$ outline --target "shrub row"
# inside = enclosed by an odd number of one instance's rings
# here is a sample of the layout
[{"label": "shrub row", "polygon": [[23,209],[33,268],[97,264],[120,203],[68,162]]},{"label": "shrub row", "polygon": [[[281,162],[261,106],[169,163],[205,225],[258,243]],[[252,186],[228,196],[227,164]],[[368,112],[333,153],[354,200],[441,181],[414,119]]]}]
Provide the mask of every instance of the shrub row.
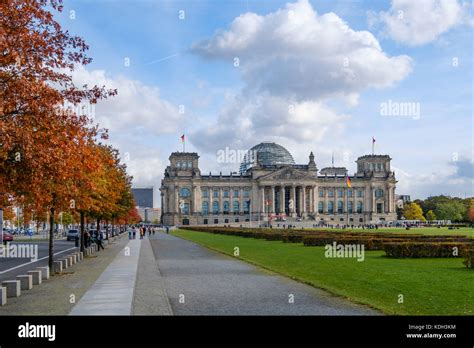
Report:
[{"label": "shrub row", "polygon": [[[439,242],[425,242],[421,243],[417,242],[403,242],[401,243],[387,243],[383,244],[383,248],[388,257],[401,258],[438,258],[457,257],[461,257],[464,252],[472,243]],[[454,253],[456,247],[458,252],[459,253]]]}]

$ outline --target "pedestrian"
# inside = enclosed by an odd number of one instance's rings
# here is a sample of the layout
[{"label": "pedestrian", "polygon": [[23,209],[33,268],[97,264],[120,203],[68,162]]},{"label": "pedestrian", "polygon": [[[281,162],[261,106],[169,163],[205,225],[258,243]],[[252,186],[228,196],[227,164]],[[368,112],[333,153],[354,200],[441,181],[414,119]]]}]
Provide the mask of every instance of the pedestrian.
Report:
[{"label": "pedestrian", "polygon": [[84,233],[84,244],[87,249],[90,245],[90,236],[88,232],[86,230]]},{"label": "pedestrian", "polygon": [[132,229],[130,228],[128,228],[128,235],[130,241],[132,238]]},{"label": "pedestrian", "polygon": [[155,234],[155,227],[153,227],[152,232],[154,236]]},{"label": "pedestrian", "polygon": [[139,231],[138,232],[138,227],[135,226],[134,230],[133,228],[133,239],[136,239],[136,235]]},{"label": "pedestrian", "polygon": [[166,234],[169,234],[169,226],[166,226]]},{"label": "pedestrian", "polygon": [[104,246],[102,245],[103,235],[101,231],[98,231],[97,234],[97,240],[98,250],[99,252],[101,247],[104,251]]}]

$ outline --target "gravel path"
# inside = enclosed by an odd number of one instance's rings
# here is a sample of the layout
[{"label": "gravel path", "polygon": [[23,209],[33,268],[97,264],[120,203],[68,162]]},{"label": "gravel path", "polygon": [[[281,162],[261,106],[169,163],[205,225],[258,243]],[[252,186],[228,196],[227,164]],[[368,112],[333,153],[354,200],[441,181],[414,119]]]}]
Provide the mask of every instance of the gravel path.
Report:
[{"label": "gravel path", "polygon": [[213,251],[186,240],[162,233],[158,234],[150,239],[163,279],[164,286],[170,302],[172,310],[175,315],[376,315],[381,314],[374,310],[331,295],[326,292],[258,268],[252,265]]}]

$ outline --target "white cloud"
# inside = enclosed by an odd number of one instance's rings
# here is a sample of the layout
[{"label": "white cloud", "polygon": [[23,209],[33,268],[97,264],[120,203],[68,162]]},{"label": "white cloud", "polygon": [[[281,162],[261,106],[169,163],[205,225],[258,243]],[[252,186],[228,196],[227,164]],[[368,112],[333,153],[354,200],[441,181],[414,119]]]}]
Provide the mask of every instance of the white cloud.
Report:
[{"label": "white cloud", "polygon": [[[192,132],[191,142],[201,151],[214,152],[227,146],[244,149],[264,140],[275,141],[283,145],[292,144],[295,149],[302,148],[306,150],[330,135],[340,134],[350,116],[341,114],[326,105],[332,99],[344,100],[349,106],[357,104],[360,93],[365,89],[390,87],[407,76],[412,68],[411,58],[403,55],[391,57],[382,50],[376,38],[369,31],[355,31],[334,13],[319,15],[307,0],[300,0],[274,12],[264,15],[246,13],[234,19],[227,30],[218,30],[213,37],[196,43],[192,48],[193,52],[208,59],[219,59],[229,62],[229,69],[238,68],[245,83],[240,93],[229,101],[226,108],[221,111],[215,125]],[[239,59],[238,67],[234,67],[235,58]]]},{"label": "white cloud", "polygon": [[183,121],[184,115],[180,113],[176,106],[160,97],[160,91],[157,87],[145,85],[139,81],[128,79],[122,76],[114,78],[107,77],[104,70],[97,70],[89,71],[80,65],[73,73],[73,80],[79,86],[86,84],[90,87],[94,85],[102,86],[104,85],[109,89],[117,89],[119,94],[106,100],[99,101],[95,108],[95,114],[94,119],[102,126],[114,132],[126,131],[131,132],[134,130],[155,135],[171,133],[176,132],[179,128],[179,124]]},{"label": "white cloud", "polygon": [[247,13],[235,18],[228,30],[217,32],[212,38],[200,42],[193,46],[193,51],[205,57],[229,60],[230,65],[235,57],[239,58],[239,66],[243,79],[247,84],[246,89],[255,92],[267,92],[275,96],[290,97],[301,101],[322,99],[335,96],[356,100],[358,95],[363,89],[371,87],[380,88],[391,86],[406,77],[411,72],[411,59],[407,56],[389,57],[381,48],[376,38],[369,31],[354,31],[339,17],[333,13],[318,15],[307,0],[301,0],[295,3],[287,4],[285,8],[264,16],[253,13]]},{"label": "white cloud", "polygon": [[105,100],[100,101],[94,106],[84,105],[86,114],[94,119],[94,123],[98,123],[100,127],[108,128],[110,138],[108,142],[120,151],[122,162],[127,163],[127,172],[133,176],[133,185],[138,186],[153,186],[158,187],[166,165],[162,160],[167,158],[168,153],[161,153],[161,148],[156,145],[156,140],[165,135],[178,133],[184,118],[176,106],[160,97],[160,93],[157,87],[149,86],[137,81],[120,76],[112,78],[107,76],[105,70],[96,70],[90,71],[79,65],[73,73],[73,80],[78,87],[86,84],[90,87],[95,85],[118,90],[118,94]]},{"label": "white cloud", "polygon": [[392,0],[391,7],[388,12],[381,12],[378,19],[386,25],[385,33],[394,40],[405,44],[414,46],[421,45],[434,41],[442,34],[464,21],[469,21],[466,16],[463,6],[456,0]]}]

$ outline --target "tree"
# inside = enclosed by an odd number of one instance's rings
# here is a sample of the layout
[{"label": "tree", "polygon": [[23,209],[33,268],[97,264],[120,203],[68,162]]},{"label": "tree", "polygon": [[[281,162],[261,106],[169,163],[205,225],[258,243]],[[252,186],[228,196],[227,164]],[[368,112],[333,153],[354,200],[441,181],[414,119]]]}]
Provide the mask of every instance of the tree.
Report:
[{"label": "tree", "polygon": [[434,210],[429,210],[426,214],[426,218],[429,222],[430,221],[436,220],[436,216],[434,212],[432,211]]},{"label": "tree", "polygon": [[464,219],[465,215],[466,208],[464,204],[458,201],[450,201],[452,202],[441,203],[436,206],[435,213],[439,220],[461,221]]},{"label": "tree", "polygon": [[[12,196],[16,205],[25,206],[34,211],[48,208],[51,220],[50,225],[49,266],[53,266],[53,229],[56,212],[65,209],[78,191],[74,182],[83,164],[80,160],[82,152],[87,150],[86,144],[94,141],[98,134],[98,127],[93,127],[86,115],[78,115],[71,111],[65,110],[63,106],[67,103],[77,104],[82,102],[95,103],[100,99],[116,94],[115,90],[107,90],[103,87],[77,88],[72,81],[72,72],[76,64],[86,65],[92,60],[85,55],[88,48],[82,38],[70,35],[67,31],[63,31],[47,8],[62,11],[62,0],[40,1],[5,0],[0,3],[0,113],[0,202],[4,202],[4,196]],[[102,132],[101,136],[106,137],[106,132]]]},{"label": "tree", "polygon": [[423,212],[421,208],[417,203],[413,202],[411,203],[407,203],[404,207],[403,212],[403,216],[408,220],[419,220],[424,221],[426,220],[424,216],[423,217]]}]

